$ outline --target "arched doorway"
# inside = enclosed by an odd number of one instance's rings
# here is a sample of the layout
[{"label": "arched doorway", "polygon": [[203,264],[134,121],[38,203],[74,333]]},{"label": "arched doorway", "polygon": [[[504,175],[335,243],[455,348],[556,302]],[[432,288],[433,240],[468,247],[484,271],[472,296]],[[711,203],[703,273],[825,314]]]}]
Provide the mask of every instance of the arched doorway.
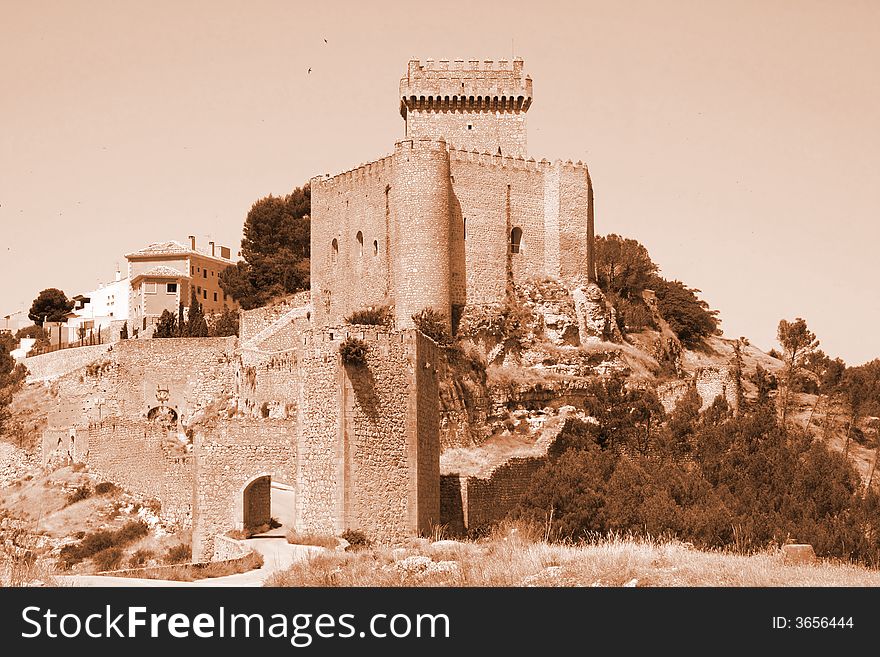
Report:
[{"label": "arched doorway", "polygon": [[245,487],[242,494],[242,524],[245,531],[269,524],[271,517],[271,476],[267,474],[259,476],[250,481]]}]

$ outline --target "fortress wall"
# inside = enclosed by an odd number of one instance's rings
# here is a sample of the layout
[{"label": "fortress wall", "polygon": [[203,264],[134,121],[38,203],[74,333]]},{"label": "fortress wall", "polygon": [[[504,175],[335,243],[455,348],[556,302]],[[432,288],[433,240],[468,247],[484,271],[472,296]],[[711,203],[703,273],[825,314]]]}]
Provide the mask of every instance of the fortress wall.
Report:
[{"label": "fortress wall", "polygon": [[239,336],[241,343],[245,343],[249,341],[262,331],[269,327],[285,314],[293,309],[309,305],[310,301],[310,292],[307,290],[296,294],[278,303],[250,310],[239,310],[240,321]]},{"label": "fortress wall", "polygon": [[667,413],[672,412],[680,399],[687,393],[691,386],[696,386],[696,390],[702,401],[701,411],[707,409],[718,396],[724,397],[731,409],[737,410],[736,392],[734,383],[726,367],[713,367],[700,368],[691,379],[672,381],[657,386],[657,394]]},{"label": "fortress wall", "polygon": [[113,395],[118,401],[120,414],[126,417],[142,417],[152,408],[158,405],[156,397],[157,385],[169,390],[169,398],[166,404],[177,412],[179,417],[184,420],[211,402],[232,393],[234,381],[234,352],[236,337],[223,338],[177,338],[121,341],[114,346],[114,381],[116,389]]},{"label": "fortress wall", "polygon": [[[394,252],[395,244],[389,243],[390,205],[386,190],[392,183],[392,159],[388,157],[328,179],[318,178],[312,179],[311,250],[311,282],[313,309],[318,324],[341,324],[345,316],[355,310],[388,303],[391,275],[388,254]],[[339,252],[334,256],[332,244],[336,238]],[[356,237],[359,230],[363,236],[362,249]]]},{"label": "fortress wall", "polygon": [[26,381],[30,383],[55,379],[75,371],[101,359],[113,346],[109,344],[63,349],[48,353],[26,358],[22,361],[29,371]]},{"label": "fortress wall", "polygon": [[410,138],[428,137],[434,139],[444,138],[448,145],[463,149],[475,149],[482,152],[496,153],[499,146],[503,155],[525,156],[527,151],[526,112],[521,111],[495,113],[494,111],[468,112],[451,110],[443,111],[414,109],[408,112],[406,123],[406,136]]},{"label": "fortress wall", "polygon": [[586,167],[569,163],[560,163],[555,166],[559,171],[559,260],[561,277],[566,279],[581,278],[585,281],[591,276],[593,243],[592,236],[592,195],[590,178]]},{"label": "fortress wall", "polygon": [[510,458],[511,459],[494,469],[488,477],[464,476],[457,474],[448,474],[441,477],[441,521],[452,534],[461,534],[486,527],[505,518],[519,501],[526,490],[533,475],[547,462],[545,457]]},{"label": "fortress wall", "polygon": [[465,227],[464,244],[464,262],[461,267],[465,273],[465,300],[467,304],[480,304],[504,300],[507,281],[507,255],[509,235],[506,226],[506,171],[499,167],[485,164],[484,161],[453,160],[451,160],[453,224]]},{"label": "fortress wall", "polygon": [[77,432],[88,440],[89,452],[85,460],[90,471],[130,491],[143,496],[158,499],[161,503],[161,518],[180,526],[188,526],[191,520],[193,488],[193,464],[191,455],[173,455],[162,444],[168,433],[159,426],[149,421],[115,417],[108,417]]},{"label": "fortress wall", "polygon": [[[242,419],[220,420],[197,431],[195,438],[195,494],[193,514],[193,560],[210,560],[215,553],[215,537],[234,529],[242,529],[248,502],[269,509],[269,479],[261,479],[267,475],[274,481],[291,485],[294,479],[295,458],[296,423],[284,420]],[[254,483],[254,495],[245,500],[245,488]],[[269,515],[278,516],[278,511],[272,509]]]},{"label": "fortress wall", "polygon": [[299,435],[297,440],[296,473],[296,527],[297,531],[336,534],[343,530],[339,522],[340,480],[338,464],[342,456],[340,445],[340,378],[338,349],[340,341],[336,331],[318,332],[308,337],[300,356],[301,377],[308,384],[301,387],[299,406]]},{"label": "fortress wall", "polygon": [[[416,349],[415,376],[415,390],[410,392],[408,419],[408,443],[410,447],[410,486],[415,483],[417,512],[414,517],[410,508],[410,531],[415,530],[424,535],[429,534],[434,526],[440,524],[440,474],[439,470],[440,436],[439,365],[441,361],[441,349],[433,341],[419,333],[414,333],[413,337]],[[415,481],[412,476],[412,445],[416,446],[415,458],[417,469]]]},{"label": "fortress wall", "polygon": [[299,361],[296,352],[292,350],[268,354],[252,351],[243,350],[240,355],[241,363],[236,372],[236,388],[240,411],[247,415],[255,417],[284,418],[296,418],[299,399],[299,391],[301,383]]},{"label": "fortress wall", "polygon": [[[392,542],[421,531],[427,532],[439,517],[439,412],[435,366],[435,345],[415,332],[380,332],[356,329],[318,331],[303,353],[303,376],[310,384],[303,387],[301,410],[302,423],[298,445],[297,493],[297,529],[338,535],[346,529],[359,529],[378,541]],[[368,343],[366,366],[342,365],[337,351],[347,333]]]}]

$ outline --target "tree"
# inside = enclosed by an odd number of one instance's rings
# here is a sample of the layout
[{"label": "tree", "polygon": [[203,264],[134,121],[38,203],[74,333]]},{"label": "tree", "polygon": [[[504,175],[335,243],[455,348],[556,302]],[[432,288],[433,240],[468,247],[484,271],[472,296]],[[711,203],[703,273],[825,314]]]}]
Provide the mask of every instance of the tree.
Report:
[{"label": "tree", "polygon": [[191,300],[184,330],[182,322],[180,334],[189,337],[209,337],[208,328],[201,303],[198,300],[195,290],[191,290]]},{"label": "tree", "polygon": [[44,352],[50,345],[49,334],[45,329],[36,325],[25,327],[18,330],[15,336],[19,340],[27,338],[36,340],[31,350],[31,354],[38,354]]},{"label": "tree", "polygon": [[615,296],[629,300],[640,300],[642,291],[649,288],[653,277],[658,271],[657,265],[652,261],[646,248],[635,240],[622,237],[615,234],[604,236],[597,236],[595,243],[595,255],[598,283],[603,290]]},{"label": "tree", "polygon": [[209,327],[209,333],[210,337],[239,336],[239,312],[226,308],[221,314],[213,317]]},{"label": "tree", "polygon": [[248,309],[264,305],[275,297],[308,289],[310,266],[310,188],[307,184],[286,196],[278,197],[271,195],[254,203],[245,220],[242,253],[244,260],[228,268],[221,273],[220,284],[224,291],[238,301],[242,308]]},{"label": "tree", "polygon": [[28,317],[38,326],[42,327],[44,321],[55,322],[61,322],[66,321],[66,315],[74,308],[75,302],[67,298],[64,292],[56,288],[48,288],[41,291],[33,303],[29,312]]},{"label": "tree", "polygon": [[783,319],[779,322],[777,337],[779,343],[783,348],[784,376],[785,384],[782,399],[782,424],[784,425],[789,411],[792,386],[799,368],[803,365],[807,357],[818,347],[819,343],[814,333],[809,330],[804,319],[798,317],[792,322]]},{"label": "tree", "polygon": [[695,347],[706,337],[718,333],[718,311],[710,309],[708,304],[696,296],[701,290],[687,287],[680,281],[668,281],[660,277],[654,277],[653,285],[658,301],[658,310],[684,345],[690,347]]},{"label": "tree", "polygon": [[162,313],[156,325],[153,335],[154,338],[168,338],[177,337],[179,334],[177,318],[175,314],[166,309]]}]

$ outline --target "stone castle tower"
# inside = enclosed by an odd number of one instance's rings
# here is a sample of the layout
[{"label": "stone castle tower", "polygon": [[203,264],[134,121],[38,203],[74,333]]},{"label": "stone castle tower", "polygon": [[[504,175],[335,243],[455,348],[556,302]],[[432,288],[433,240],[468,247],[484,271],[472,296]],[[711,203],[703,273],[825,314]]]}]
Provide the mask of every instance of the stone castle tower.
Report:
[{"label": "stone castle tower", "polygon": [[532,101],[532,80],[523,73],[523,60],[410,61],[400,84],[400,111],[405,123],[405,138],[396,143],[393,154],[338,175],[312,178],[312,227],[311,274],[315,322],[320,326],[342,325],[348,314],[368,306],[393,305],[398,328],[412,327],[411,315],[429,306],[454,319],[469,306],[503,302],[512,284],[551,277],[579,285],[593,279],[593,193],[588,169],[583,163],[527,159],[526,115]]},{"label": "stone castle tower", "polygon": [[516,59],[511,62],[504,60],[454,60],[426,61],[425,65],[416,60],[409,62],[406,76],[400,82],[400,111],[406,123],[406,138],[445,138],[447,144],[458,148],[518,157],[527,157],[526,113],[532,101],[532,82],[530,77],[523,75],[523,59]]}]

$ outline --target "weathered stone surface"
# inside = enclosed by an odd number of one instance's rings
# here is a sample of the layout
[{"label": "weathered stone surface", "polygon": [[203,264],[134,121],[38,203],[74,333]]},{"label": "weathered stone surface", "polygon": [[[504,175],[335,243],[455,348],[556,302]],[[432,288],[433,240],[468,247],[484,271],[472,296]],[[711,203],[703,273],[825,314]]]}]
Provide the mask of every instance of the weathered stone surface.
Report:
[{"label": "weathered stone surface", "polygon": [[572,292],[578,322],[581,344],[586,344],[590,341],[599,341],[622,342],[622,336],[616,320],[616,313],[614,309],[607,301],[599,286],[592,283],[588,285],[575,288]]},{"label": "weathered stone surface", "polygon": [[812,545],[808,544],[787,544],[782,546],[783,563],[794,565],[810,564],[815,563],[817,559]]}]

